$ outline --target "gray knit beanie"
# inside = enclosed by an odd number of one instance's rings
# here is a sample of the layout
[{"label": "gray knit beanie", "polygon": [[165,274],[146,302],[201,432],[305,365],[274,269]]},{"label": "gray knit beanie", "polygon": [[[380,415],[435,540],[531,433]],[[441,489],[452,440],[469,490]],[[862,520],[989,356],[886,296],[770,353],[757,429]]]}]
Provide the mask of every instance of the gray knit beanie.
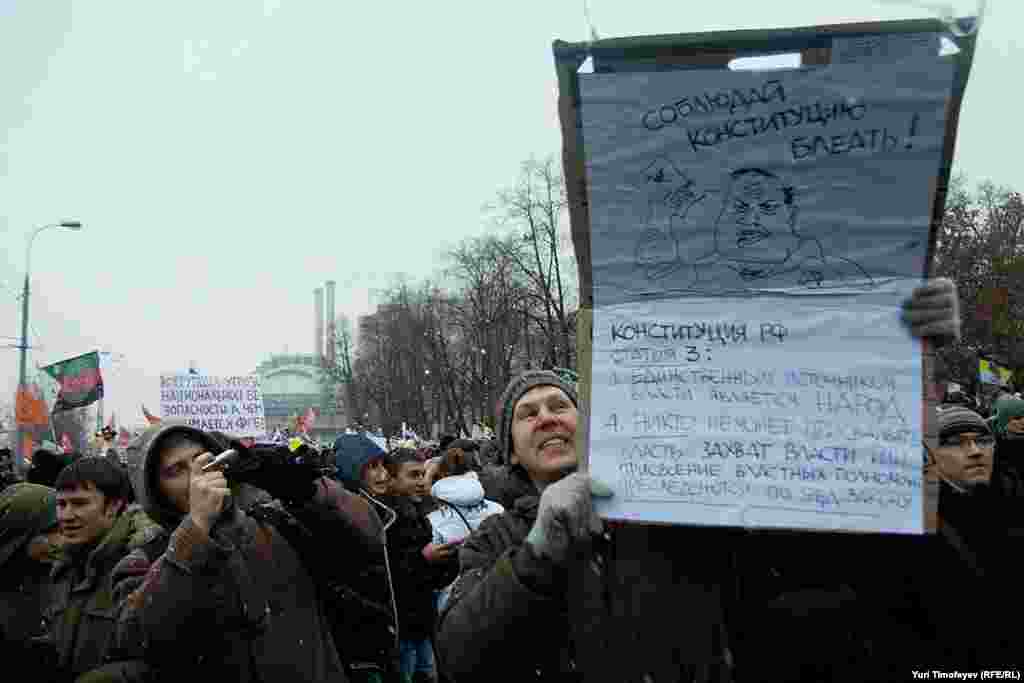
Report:
[{"label": "gray knit beanie", "polygon": [[991,434],[991,429],[984,419],[974,411],[959,405],[945,405],[937,408],[938,435],[939,439],[958,434],[970,432],[982,434]]},{"label": "gray knit beanie", "polygon": [[510,381],[503,394],[499,404],[501,413],[497,415],[497,436],[499,445],[502,450],[502,458],[504,463],[509,463],[513,449],[512,444],[512,432],[511,428],[513,412],[516,404],[527,392],[536,387],[543,386],[555,386],[562,390],[578,409],[578,400],[575,389],[554,372],[543,370],[532,370],[523,373]]}]

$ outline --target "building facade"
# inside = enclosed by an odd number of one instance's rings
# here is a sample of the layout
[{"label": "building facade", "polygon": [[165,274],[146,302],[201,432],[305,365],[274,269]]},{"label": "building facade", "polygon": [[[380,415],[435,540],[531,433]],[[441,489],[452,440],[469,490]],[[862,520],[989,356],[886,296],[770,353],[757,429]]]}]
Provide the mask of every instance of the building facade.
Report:
[{"label": "building facade", "polygon": [[260,376],[268,433],[277,429],[294,428],[296,417],[305,414],[311,406],[318,415],[310,433],[322,442],[332,441],[334,437],[343,432],[348,423],[345,407],[343,386],[328,379],[323,371],[320,358],[314,354],[274,354],[258,365],[254,373]]}]

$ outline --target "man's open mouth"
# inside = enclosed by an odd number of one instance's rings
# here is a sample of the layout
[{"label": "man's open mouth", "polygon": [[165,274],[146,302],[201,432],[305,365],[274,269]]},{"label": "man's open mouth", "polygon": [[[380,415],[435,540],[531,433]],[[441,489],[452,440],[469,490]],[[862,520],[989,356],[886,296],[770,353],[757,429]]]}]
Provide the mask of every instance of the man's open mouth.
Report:
[{"label": "man's open mouth", "polygon": [[767,230],[748,230],[740,230],[738,234],[737,243],[737,247],[744,247],[752,245],[769,238],[772,234]]}]

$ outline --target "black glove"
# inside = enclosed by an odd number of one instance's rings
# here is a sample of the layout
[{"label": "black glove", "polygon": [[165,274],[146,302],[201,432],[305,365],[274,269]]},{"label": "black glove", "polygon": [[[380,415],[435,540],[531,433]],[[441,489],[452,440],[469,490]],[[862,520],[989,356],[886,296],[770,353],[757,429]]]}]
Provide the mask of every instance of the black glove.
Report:
[{"label": "black glove", "polygon": [[292,452],[287,446],[273,446],[259,445],[248,447],[237,441],[232,441],[231,445],[240,455],[238,462],[225,470],[225,477],[231,481],[246,483],[265,491],[275,498],[289,504],[301,504],[309,501],[315,494],[316,490],[314,482],[323,476],[317,455],[313,449],[303,446]]}]

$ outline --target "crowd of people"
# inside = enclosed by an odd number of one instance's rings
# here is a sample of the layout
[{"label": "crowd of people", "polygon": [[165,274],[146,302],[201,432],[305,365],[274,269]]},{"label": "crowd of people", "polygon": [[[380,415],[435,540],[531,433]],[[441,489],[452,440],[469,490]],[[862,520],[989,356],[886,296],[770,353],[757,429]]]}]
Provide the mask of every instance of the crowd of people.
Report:
[{"label": "crowd of people", "polygon": [[[472,681],[910,681],[911,671],[1016,669],[1021,658],[1009,620],[1018,605],[1014,566],[1008,555],[1024,524],[1019,511],[1024,488],[1024,400],[1010,394],[998,400],[991,420],[961,403],[949,402],[934,412],[939,440],[927,448],[926,473],[939,485],[939,533],[920,537],[824,534],[726,529],[708,530],[696,544],[687,527],[662,529],[673,571],[622,585],[609,579],[626,558],[614,552],[619,526],[605,523],[595,512],[593,498],[613,495],[611,488],[580,470],[577,458],[578,400],[575,385],[561,374],[535,369],[512,379],[501,396],[494,440],[444,438],[434,449],[384,448],[371,434],[345,432],[328,449],[297,440],[243,441],[169,420],[151,427],[133,444],[141,458],[134,470],[106,456],[34,463],[29,481],[10,482],[0,493],[0,636],[6,668],[39,681],[143,681],[197,678],[237,681],[467,682]],[[587,646],[597,625],[577,623],[571,602],[595,585],[607,603],[611,591],[658,596],[676,618],[714,635],[706,639],[673,638],[674,625],[634,609],[605,615],[624,642],[637,643],[629,634],[659,630],[658,651],[636,657],[637,649]],[[940,280],[923,285],[905,305],[904,323],[912,335],[941,343],[960,335],[955,285]],[[699,583],[704,600],[674,604],[680,584]],[[705,572],[710,557],[723,569]]]}]

